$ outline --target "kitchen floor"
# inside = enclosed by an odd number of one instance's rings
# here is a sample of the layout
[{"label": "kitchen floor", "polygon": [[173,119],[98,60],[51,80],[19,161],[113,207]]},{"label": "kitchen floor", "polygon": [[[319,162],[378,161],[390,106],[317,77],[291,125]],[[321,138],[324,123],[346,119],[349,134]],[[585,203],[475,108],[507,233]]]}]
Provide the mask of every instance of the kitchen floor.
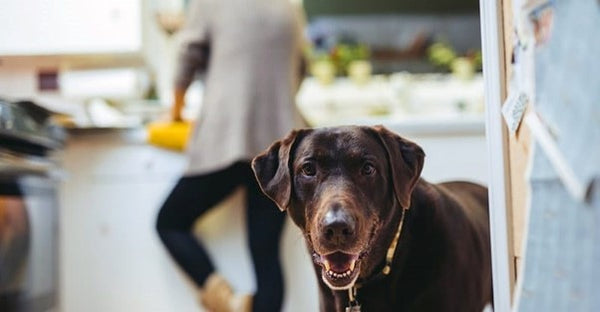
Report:
[{"label": "kitchen floor", "polygon": [[[184,169],[185,159],[182,154],[160,149],[144,144],[144,132],[140,130],[87,132],[72,135],[63,157],[66,174],[61,193],[60,230],[61,264],[60,269],[61,287],[61,312],[202,311],[197,302],[197,291],[190,281],[179,270],[165,251],[154,230],[155,217],[161,204]],[[245,245],[245,224],[242,203],[244,193],[240,190],[200,220],[196,228],[213,257],[219,271],[241,292],[251,292],[255,286],[248,250]],[[485,140],[483,136],[459,138],[413,138],[423,146],[428,154],[424,173],[432,182],[460,177],[485,183],[487,170],[485,152]],[[286,283],[285,311],[318,311],[318,303],[315,276],[300,233],[288,220],[284,231],[282,257]]]}]

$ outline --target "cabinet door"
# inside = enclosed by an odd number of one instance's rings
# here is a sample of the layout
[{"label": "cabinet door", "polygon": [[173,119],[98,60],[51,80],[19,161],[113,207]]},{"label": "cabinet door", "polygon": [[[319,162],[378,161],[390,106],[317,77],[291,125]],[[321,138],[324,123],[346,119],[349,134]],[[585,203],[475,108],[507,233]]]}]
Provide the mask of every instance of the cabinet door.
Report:
[{"label": "cabinet door", "polygon": [[81,0],[30,0],[26,2],[18,0],[6,0],[1,3],[0,18],[2,25],[0,29],[0,55],[33,55],[125,53],[132,53],[140,51],[142,43],[141,18],[141,0],[105,0],[101,1]]}]

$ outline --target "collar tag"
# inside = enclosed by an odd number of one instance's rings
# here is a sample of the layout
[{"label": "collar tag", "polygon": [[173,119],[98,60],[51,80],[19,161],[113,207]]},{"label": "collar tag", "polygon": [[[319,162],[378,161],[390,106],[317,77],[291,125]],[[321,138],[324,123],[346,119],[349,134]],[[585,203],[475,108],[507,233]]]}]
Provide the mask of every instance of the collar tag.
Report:
[{"label": "collar tag", "polygon": [[357,300],[356,299],[357,290],[357,286],[355,285],[348,289],[349,299],[349,303],[348,307],[345,308],[345,312],[361,312],[361,307]]}]

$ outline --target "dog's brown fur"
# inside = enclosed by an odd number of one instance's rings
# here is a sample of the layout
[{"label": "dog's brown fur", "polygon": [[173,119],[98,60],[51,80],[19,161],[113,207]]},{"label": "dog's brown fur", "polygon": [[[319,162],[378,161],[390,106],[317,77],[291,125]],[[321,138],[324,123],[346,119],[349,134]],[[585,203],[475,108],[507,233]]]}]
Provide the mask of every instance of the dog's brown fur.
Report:
[{"label": "dog's brown fur", "polygon": [[[486,188],[472,183],[458,182],[431,184],[420,178],[425,154],[419,146],[381,127],[338,127],[295,131],[254,159],[253,168],[263,191],[283,210],[287,209],[293,221],[304,233],[309,251],[315,260],[314,266],[319,280],[321,311],[343,311],[349,301],[347,288],[359,284],[357,298],[364,311],[481,311],[491,299],[491,268]],[[324,268],[324,259],[333,254],[342,254],[345,258],[337,262],[345,271],[349,261],[346,257],[356,257],[356,269],[352,270],[352,277],[328,278]],[[385,255],[397,230],[403,211],[405,211],[404,225],[394,256],[390,274],[386,276],[380,273],[385,262]],[[344,228],[331,230],[331,219]]]}]

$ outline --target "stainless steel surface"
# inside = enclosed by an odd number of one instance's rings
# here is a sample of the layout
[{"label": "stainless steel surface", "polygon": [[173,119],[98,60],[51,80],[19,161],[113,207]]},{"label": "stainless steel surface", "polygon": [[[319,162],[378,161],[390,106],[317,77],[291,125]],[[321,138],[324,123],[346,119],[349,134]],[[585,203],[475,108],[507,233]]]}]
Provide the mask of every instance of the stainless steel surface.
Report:
[{"label": "stainless steel surface", "polygon": [[65,138],[64,131],[53,124],[50,117],[52,113],[30,102],[11,102],[0,100],[0,311],[12,312],[17,311],[50,311],[57,308],[58,280],[58,182],[55,177],[59,166],[58,158],[54,156],[55,152],[62,147]]},{"label": "stainless steel surface", "polygon": [[51,122],[51,112],[29,101],[10,102],[0,99],[0,147],[11,149],[27,154],[44,154],[49,150],[57,149],[61,148],[65,139],[65,132]]}]

